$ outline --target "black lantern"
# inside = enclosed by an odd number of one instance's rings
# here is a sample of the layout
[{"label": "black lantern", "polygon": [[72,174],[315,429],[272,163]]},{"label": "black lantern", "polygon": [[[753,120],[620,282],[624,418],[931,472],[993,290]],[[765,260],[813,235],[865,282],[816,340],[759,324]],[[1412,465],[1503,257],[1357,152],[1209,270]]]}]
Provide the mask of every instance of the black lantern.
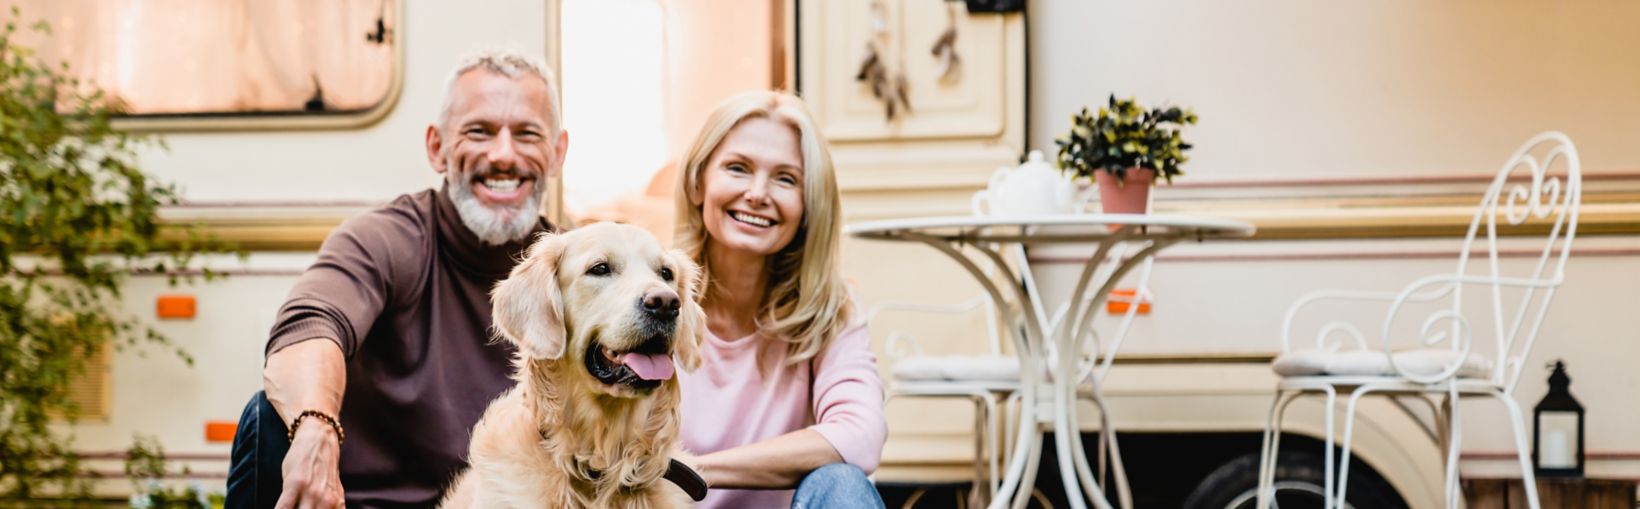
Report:
[{"label": "black lantern", "polygon": [[971,13],[999,13],[1022,12],[1025,6],[1025,0],[965,0],[968,11]]},{"label": "black lantern", "polygon": [[1536,475],[1540,477],[1582,477],[1585,470],[1584,409],[1568,391],[1570,380],[1565,371],[1564,361],[1558,360],[1552,364],[1553,371],[1548,380],[1549,390],[1545,397],[1536,405],[1534,413],[1534,445],[1532,454]]}]

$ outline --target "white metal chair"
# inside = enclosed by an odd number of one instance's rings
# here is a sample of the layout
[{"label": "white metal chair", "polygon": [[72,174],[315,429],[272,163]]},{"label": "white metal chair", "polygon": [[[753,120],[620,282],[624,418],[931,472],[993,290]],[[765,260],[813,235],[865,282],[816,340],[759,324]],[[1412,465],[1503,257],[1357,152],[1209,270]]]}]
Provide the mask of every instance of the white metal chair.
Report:
[{"label": "white metal chair", "polygon": [[[1443,449],[1446,507],[1459,507],[1460,396],[1487,396],[1498,399],[1507,409],[1530,508],[1539,508],[1522,413],[1512,394],[1556,291],[1563,281],[1576,230],[1581,196],[1580,162],[1574,145],[1563,133],[1547,132],[1533,137],[1512,155],[1492,181],[1473,218],[1457,258],[1456,272],[1419,278],[1397,292],[1329,291],[1306,295],[1289,307],[1282,331],[1282,353],[1271,365],[1281,379],[1266,429],[1260,471],[1258,507],[1270,507],[1282,417],[1288,404],[1299,395],[1319,393],[1325,397],[1325,486],[1327,507],[1344,507],[1355,413],[1360,399],[1371,393],[1445,398],[1437,408],[1438,439]],[[1293,349],[1293,326],[1320,302],[1332,300],[1388,304],[1381,327],[1382,350],[1370,347],[1364,329],[1349,321],[1330,321],[1316,329],[1313,349]],[[1528,260],[1500,261],[1500,245],[1513,242],[1500,237],[1507,234],[1540,235],[1547,236]],[[1334,463],[1334,415],[1339,394],[1348,394],[1341,445],[1342,458]],[[1421,343],[1411,348],[1397,338],[1414,338]]]},{"label": "white metal chair", "polygon": [[943,356],[926,355],[911,333],[896,330],[889,335],[886,350],[891,362],[891,375],[887,396],[888,400],[905,397],[930,398],[966,398],[975,402],[975,478],[970,498],[977,507],[994,495],[999,481],[999,423],[995,417],[1000,401],[1018,388],[1018,361],[1002,354],[998,337],[996,315],[989,298],[983,294],[954,305],[938,305],[890,302],[873,306],[867,313],[871,319],[886,311],[902,311],[950,315],[967,315],[978,310],[984,314],[989,353],[982,355]]}]

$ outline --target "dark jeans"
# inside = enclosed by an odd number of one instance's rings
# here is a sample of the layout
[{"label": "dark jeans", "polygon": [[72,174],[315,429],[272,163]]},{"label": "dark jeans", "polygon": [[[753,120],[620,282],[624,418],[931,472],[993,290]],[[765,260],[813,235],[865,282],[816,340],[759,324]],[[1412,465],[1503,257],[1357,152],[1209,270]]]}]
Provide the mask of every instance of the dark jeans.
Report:
[{"label": "dark jeans", "polygon": [[286,435],[286,428],[277,412],[262,391],[258,391],[247,404],[238,423],[238,427],[232,446],[231,463],[228,475],[225,508],[230,509],[262,509],[274,507],[282,489],[282,463],[290,445]]}]

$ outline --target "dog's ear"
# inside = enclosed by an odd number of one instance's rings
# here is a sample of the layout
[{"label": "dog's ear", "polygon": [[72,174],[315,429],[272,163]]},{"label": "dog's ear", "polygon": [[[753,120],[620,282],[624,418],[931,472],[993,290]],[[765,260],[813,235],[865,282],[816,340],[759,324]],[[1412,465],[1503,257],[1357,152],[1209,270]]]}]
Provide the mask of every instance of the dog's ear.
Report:
[{"label": "dog's ear", "polygon": [[556,274],[566,245],[562,235],[543,235],[532,247],[524,260],[514,267],[508,278],[498,283],[492,293],[492,317],[496,329],[528,356],[536,360],[561,359],[564,350],[566,333],[563,317],[563,301]]},{"label": "dog's ear", "polygon": [[698,368],[701,362],[700,345],[706,332],[706,321],[704,312],[698,301],[702,292],[703,284],[701,270],[689,257],[679,250],[673,249],[667,253],[670,263],[677,267],[677,272],[681,275],[679,292],[681,304],[678,320],[675,354],[679,363],[684,370],[691,372]]}]

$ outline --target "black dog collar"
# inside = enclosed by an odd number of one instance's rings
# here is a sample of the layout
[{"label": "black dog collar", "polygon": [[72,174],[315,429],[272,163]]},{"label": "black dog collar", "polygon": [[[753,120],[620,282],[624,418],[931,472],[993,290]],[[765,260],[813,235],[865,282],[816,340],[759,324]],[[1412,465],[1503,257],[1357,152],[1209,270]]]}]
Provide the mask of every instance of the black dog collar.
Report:
[{"label": "black dog collar", "polygon": [[693,500],[697,502],[702,501],[706,496],[708,489],[707,485],[701,477],[687,465],[675,459],[671,459],[668,470],[663,477],[679,487]]}]

